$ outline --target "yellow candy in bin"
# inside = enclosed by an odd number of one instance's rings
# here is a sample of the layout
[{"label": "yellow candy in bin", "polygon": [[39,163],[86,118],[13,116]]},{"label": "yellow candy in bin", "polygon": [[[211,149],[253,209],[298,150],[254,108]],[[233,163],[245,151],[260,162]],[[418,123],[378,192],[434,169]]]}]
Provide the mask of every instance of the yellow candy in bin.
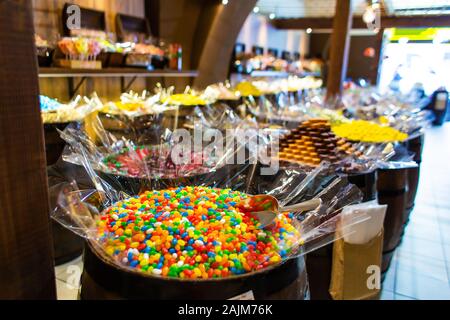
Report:
[{"label": "yellow candy in bin", "polygon": [[199,97],[195,95],[183,93],[184,94],[174,94],[162,100],[164,101],[161,102],[171,105],[177,105],[194,106],[201,105],[199,106],[206,105],[206,101]]},{"label": "yellow candy in bin", "polygon": [[382,126],[376,123],[363,120],[356,120],[351,122],[338,125],[332,127],[332,131],[338,136],[352,141],[356,141],[372,143],[399,142],[406,140],[408,137],[408,135],[393,128],[386,126]]},{"label": "yellow candy in bin", "polygon": [[135,111],[142,107],[142,103],[132,102],[122,102],[120,101],[115,103],[116,107],[121,110],[126,111]]},{"label": "yellow candy in bin", "polygon": [[245,81],[236,85],[235,90],[239,92],[240,92],[241,96],[246,97],[251,96],[259,97],[262,93],[256,86],[249,82]]},{"label": "yellow candy in bin", "polygon": [[384,116],[380,116],[379,119],[378,119],[381,124],[385,125],[389,124],[389,120],[388,118]]}]

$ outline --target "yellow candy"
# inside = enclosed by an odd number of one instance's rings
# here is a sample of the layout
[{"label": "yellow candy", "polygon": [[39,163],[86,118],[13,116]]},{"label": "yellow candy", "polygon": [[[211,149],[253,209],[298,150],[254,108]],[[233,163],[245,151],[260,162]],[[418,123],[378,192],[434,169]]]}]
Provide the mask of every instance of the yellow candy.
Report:
[{"label": "yellow candy", "polygon": [[259,96],[262,94],[260,90],[250,82],[245,81],[238,84],[235,89],[237,91],[241,94],[241,96],[247,97],[248,96]]},{"label": "yellow candy", "polygon": [[107,254],[112,255],[114,252],[114,248],[112,247],[107,247],[106,250]]},{"label": "yellow candy", "polygon": [[143,266],[141,267],[148,265],[149,264],[149,260],[147,259],[142,259],[140,262],[140,266]]},{"label": "yellow candy", "polygon": [[179,105],[194,106],[198,105],[202,106],[207,104],[206,101],[199,97],[191,94],[174,94],[167,98],[162,101],[163,102],[172,105]]},{"label": "yellow candy", "polygon": [[276,255],[270,258],[270,260],[271,262],[276,263],[280,261],[281,261],[281,260],[280,256]]},{"label": "yellow candy", "polygon": [[202,273],[199,268],[194,268],[193,272],[194,272],[197,277],[201,277],[202,275]]},{"label": "yellow candy", "polygon": [[137,242],[132,242],[130,245],[131,248],[137,248],[139,245],[139,243]]},{"label": "yellow candy", "polygon": [[357,120],[349,123],[333,126],[332,130],[336,135],[347,139],[352,141],[356,141],[376,143],[403,141],[407,139],[408,135],[388,126],[382,126],[378,124],[371,122],[363,120]]}]

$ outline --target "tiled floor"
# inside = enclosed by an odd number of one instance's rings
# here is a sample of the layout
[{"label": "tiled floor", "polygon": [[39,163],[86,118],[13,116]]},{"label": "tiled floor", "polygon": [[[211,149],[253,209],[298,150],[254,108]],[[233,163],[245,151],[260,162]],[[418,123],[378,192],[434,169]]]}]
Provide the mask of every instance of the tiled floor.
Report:
[{"label": "tiled floor", "polygon": [[450,158],[450,122],[442,127],[432,128],[427,131],[421,171],[419,188],[416,200],[416,206],[413,212],[402,243],[396,252],[390,269],[384,284],[381,299],[395,300],[414,299],[450,299],[450,168],[449,164]]},{"label": "tiled floor", "polygon": [[[450,155],[450,122],[442,127],[432,128],[427,131],[421,171],[419,190],[417,196],[415,209],[413,213],[401,246],[397,249],[390,269],[383,284],[382,300],[450,299]],[[79,279],[82,269],[82,262],[80,257],[74,261],[56,268],[58,299],[76,299],[78,295]]]}]

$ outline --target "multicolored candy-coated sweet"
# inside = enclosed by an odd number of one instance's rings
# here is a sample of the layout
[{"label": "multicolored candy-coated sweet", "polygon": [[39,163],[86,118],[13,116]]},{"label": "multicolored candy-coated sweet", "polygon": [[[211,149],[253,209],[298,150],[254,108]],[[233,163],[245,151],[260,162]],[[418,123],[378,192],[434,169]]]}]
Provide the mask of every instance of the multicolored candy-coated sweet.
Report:
[{"label": "multicolored candy-coated sweet", "polygon": [[247,198],[246,194],[228,189],[217,189],[206,187],[180,187],[163,190],[147,192],[120,202],[107,209],[97,222],[99,239],[107,254],[113,257],[119,264],[158,276],[195,279],[221,278],[253,272],[278,263],[290,255],[301,242],[299,233],[295,226],[292,214],[281,214],[277,217],[276,222],[270,231],[261,229],[258,222],[249,215],[243,214],[236,206],[239,202]]}]

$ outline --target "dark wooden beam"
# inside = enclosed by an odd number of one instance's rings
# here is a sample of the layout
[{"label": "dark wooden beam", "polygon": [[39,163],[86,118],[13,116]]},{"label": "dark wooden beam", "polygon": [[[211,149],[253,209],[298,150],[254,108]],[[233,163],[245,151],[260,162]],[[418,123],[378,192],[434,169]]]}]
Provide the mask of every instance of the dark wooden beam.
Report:
[{"label": "dark wooden beam", "polygon": [[40,112],[38,74],[31,2],[27,0],[0,1],[0,148],[1,152],[0,163],[0,299],[55,299],[56,295],[52,240],[50,229],[49,207],[43,129]]},{"label": "dark wooden beam", "polygon": [[[450,15],[419,15],[415,16],[385,16],[381,17],[381,28],[406,28],[429,27],[450,27]],[[316,29],[331,29],[333,26],[333,17],[319,17],[315,18],[300,18],[278,19],[273,19],[272,24],[279,29],[305,29],[309,28]],[[352,25],[354,29],[364,29],[368,26],[363,22],[362,17],[358,16],[353,18]]]},{"label": "dark wooden beam", "polygon": [[[243,25],[248,16],[252,11],[257,1],[255,0],[241,0],[239,1],[230,1],[226,6],[217,1],[214,9],[207,12],[213,19],[203,16],[203,21],[207,22],[208,27],[206,32],[202,34],[204,41],[197,41],[204,44],[200,47],[194,47],[197,52],[199,76],[194,81],[194,86],[198,88],[204,88],[204,87],[217,82],[226,80],[228,76],[231,57],[236,40]],[[198,25],[198,28],[203,28],[201,20]]]},{"label": "dark wooden beam", "polygon": [[349,46],[350,48],[350,31],[352,27],[352,0],[336,0],[336,12],[340,13],[334,17],[333,26],[333,32],[331,38],[331,45],[329,67],[327,82],[327,98],[331,99],[337,96],[340,96],[342,92],[342,87],[347,73]]},{"label": "dark wooden beam", "polygon": [[384,59],[383,60],[384,50],[384,43],[385,39],[384,34],[384,29],[380,29],[377,34],[376,37],[376,44],[374,48],[375,52],[374,63],[372,67],[373,69],[371,70],[372,74],[372,79],[376,80],[373,84],[378,85],[380,78],[381,67]]}]

